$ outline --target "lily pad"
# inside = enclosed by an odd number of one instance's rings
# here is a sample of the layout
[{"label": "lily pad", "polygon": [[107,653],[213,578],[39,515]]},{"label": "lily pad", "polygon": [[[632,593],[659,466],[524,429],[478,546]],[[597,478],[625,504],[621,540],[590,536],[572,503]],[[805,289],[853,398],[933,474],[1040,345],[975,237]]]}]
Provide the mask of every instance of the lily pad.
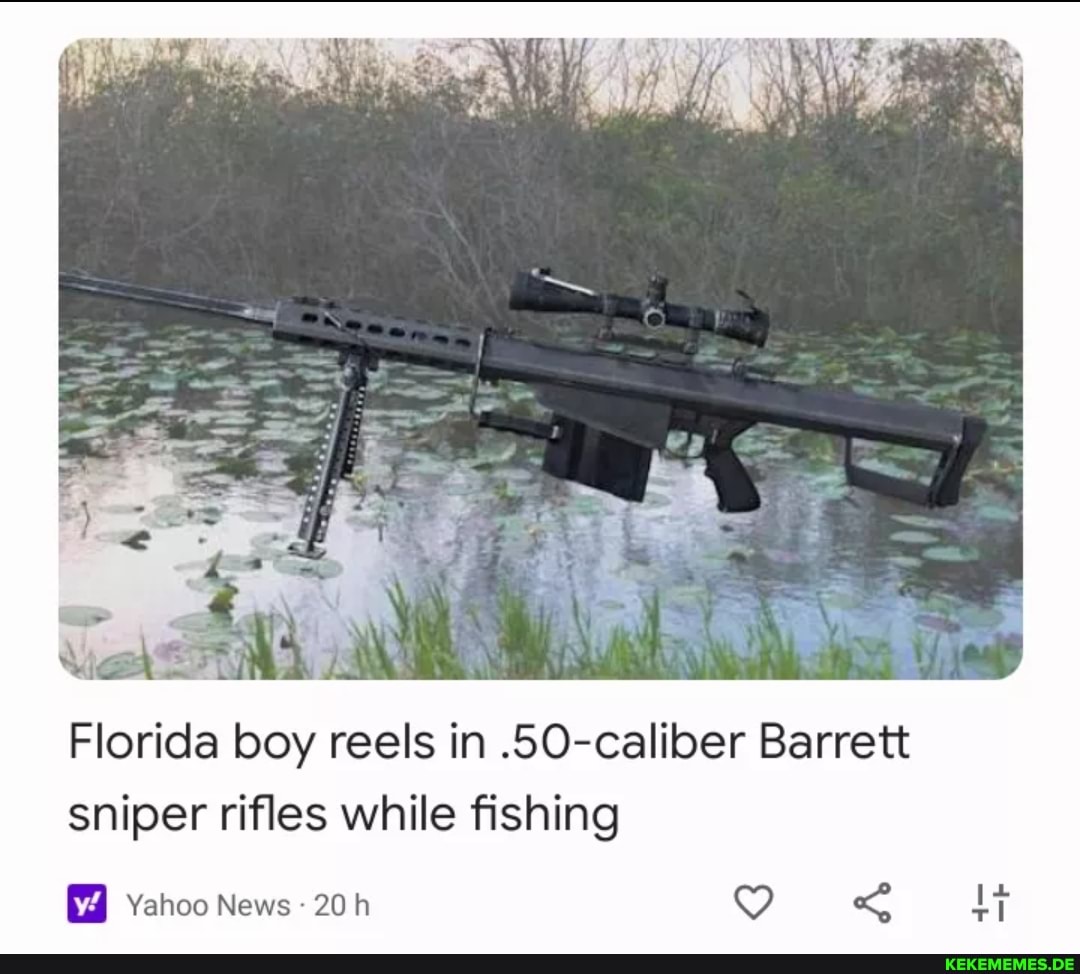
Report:
[{"label": "lily pad", "polygon": [[274,568],[284,574],[293,575],[310,578],[327,579],[341,575],[344,569],[340,563],[331,559],[310,559],[297,556],[285,555],[274,560]]},{"label": "lily pad", "polygon": [[731,553],[731,549],[714,549],[716,550],[707,551],[700,555],[701,560],[710,563],[718,563],[726,561]]},{"label": "lily pad", "polygon": [[930,561],[954,563],[973,562],[979,560],[979,554],[977,550],[968,546],[935,546],[923,550],[922,557]]},{"label": "lily pad", "polygon": [[918,557],[909,555],[892,556],[887,559],[889,563],[899,568],[912,569],[920,567],[923,563],[922,559]]},{"label": "lily pad", "polygon": [[209,433],[219,439],[228,439],[232,438],[237,439],[242,438],[247,436],[247,431],[235,426],[224,426],[222,427],[212,427]]},{"label": "lily pad", "polygon": [[984,520],[1006,523],[1015,523],[1019,522],[1020,516],[1018,512],[1010,508],[1001,505],[987,504],[979,507],[976,511],[977,515]]},{"label": "lily pad", "polygon": [[145,515],[140,519],[142,524],[155,529],[163,529],[179,527],[188,524],[191,519],[187,510],[176,507],[161,507]]},{"label": "lily pad", "polygon": [[404,386],[400,385],[394,389],[394,394],[398,397],[423,401],[434,401],[447,398],[447,393],[445,389],[441,388],[432,388],[419,385],[410,385]]},{"label": "lily pad", "polygon": [[963,605],[957,597],[946,593],[935,593],[925,598],[922,602],[922,606],[928,611],[934,613],[945,613],[952,614],[958,611]]},{"label": "lily pad", "polygon": [[238,572],[256,571],[263,567],[263,560],[256,555],[225,554],[218,559],[216,567],[219,571]]},{"label": "lily pad", "polygon": [[931,545],[939,540],[937,536],[925,531],[912,530],[896,532],[890,535],[890,540],[896,542],[904,544],[925,545]]},{"label": "lily pad", "polygon": [[570,508],[576,513],[590,515],[603,513],[604,505],[598,498],[590,496],[577,496],[570,502]]},{"label": "lily pad", "polygon": [[1004,615],[999,609],[976,606],[965,606],[958,612],[957,617],[962,624],[971,628],[996,628],[1004,619]]},{"label": "lily pad", "polygon": [[112,613],[105,608],[93,606],[72,605],[59,607],[59,621],[67,625],[83,627],[90,627],[112,618]]},{"label": "lily pad", "polygon": [[161,374],[150,377],[147,382],[150,389],[156,392],[170,392],[176,390],[178,383],[177,377],[168,375]]},{"label": "lily pad", "polygon": [[477,492],[481,489],[476,483],[460,482],[445,483],[440,489],[441,494],[445,496],[467,496]]},{"label": "lily pad", "polygon": [[916,528],[939,529],[944,525],[941,521],[924,515],[912,514],[894,514],[890,517],[899,523]]},{"label": "lily pad", "polygon": [[68,434],[67,440],[92,440],[107,435],[109,429],[107,425],[99,424],[79,431]]},{"label": "lily pad", "polygon": [[385,514],[378,510],[370,510],[362,512],[348,515],[345,519],[345,523],[353,527],[360,528],[375,528],[385,523]]},{"label": "lily pad", "polygon": [[101,506],[99,509],[101,513],[111,514],[126,515],[145,512],[145,505],[129,504],[111,504]]},{"label": "lily pad", "polygon": [[228,615],[207,611],[188,614],[172,620],[169,624],[172,628],[185,633],[198,636],[209,635],[223,635],[232,633],[233,627]]},{"label": "lily pad", "polygon": [[524,533],[528,523],[523,515],[517,514],[502,514],[494,516],[490,520],[500,528],[500,533],[505,537]]},{"label": "lily pad", "polygon": [[442,478],[451,472],[453,468],[448,461],[424,454],[411,453],[406,455],[405,464],[411,473]]},{"label": "lily pad", "polygon": [[481,448],[477,455],[464,461],[467,466],[478,470],[495,468],[510,461],[517,451],[517,445],[514,441],[502,446],[490,446],[486,448]]},{"label": "lily pad", "polygon": [[278,522],[284,519],[285,515],[278,512],[270,511],[257,511],[253,510],[249,511],[240,512],[239,516],[247,521],[257,523],[267,523]]},{"label": "lily pad", "polygon": [[954,633],[960,631],[962,627],[958,623],[943,616],[934,614],[921,614],[915,617],[916,624],[923,628],[942,633]]},{"label": "lily pad", "polygon": [[688,584],[675,586],[664,591],[663,596],[664,600],[678,606],[691,606],[708,599],[710,592],[705,586]]},{"label": "lily pad", "polygon": [[844,611],[849,611],[857,609],[862,603],[861,599],[849,593],[844,593],[837,592],[833,593],[828,593],[822,598],[822,602],[826,607]]},{"label": "lily pad", "polygon": [[144,529],[128,529],[130,530],[102,532],[95,536],[99,541],[124,545],[135,550],[146,550],[146,544],[151,538],[150,533]]},{"label": "lily pad", "polygon": [[763,552],[768,559],[774,563],[786,565],[796,565],[801,564],[803,560],[801,556],[795,552],[777,549],[770,549]]},{"label": "lily pad", "polygon": [[251,540],[252,551],[254,555],[262,559],[272,561],[274,558],[288,554],[288,546],[293,540],[292,536],[279,532],[266,532],[255,536]]},{"label": "lily pad", "polygon": [[630,564],[618,573],[630,581],[640,583],[649,583],[656,582],[662,575],[662,571],[654,566],[645,564]]},{"label": "lily pad", "polygon": [[522,483],[534,481],[539,471],[524,467],[511,467],[499,472],[506,481]]},{"label": "lily pad", "polygon": [[224,584],[233,580],[219,577],[213,577],[199,576],[199,577],[187,579],[184,585],[193,590],[202,593],[214,593]]},{"label": "lily pad", "polygon": [[122,652],[107,657],[99,662],[95,669],[95,674],[98,679],[109,680],[130,679],[134,677],[146,675],[141,657],[132,652]]},{"label": "lily pad", "polygon": [[[237,427],[249,425],[255,422],[254,418],[248,415],[243,415],[236,413],[227,413],[218,417],[217,422],[219,426],[226,427]],[[240,408],[241,404],[234,404],[232,408]]]}]

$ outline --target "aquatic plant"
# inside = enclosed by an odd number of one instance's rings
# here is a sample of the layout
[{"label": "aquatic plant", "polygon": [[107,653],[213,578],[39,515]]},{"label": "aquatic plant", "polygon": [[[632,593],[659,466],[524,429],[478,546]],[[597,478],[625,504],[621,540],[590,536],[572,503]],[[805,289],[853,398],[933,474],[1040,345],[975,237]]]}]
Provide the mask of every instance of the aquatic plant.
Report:
[{"label": "aquatic plant", "polygon": [[[521,679],[718,680],[850,680],[889,679],[897,677],[897,653],[886,640],[851,635],[822,608],[823,634],[816,653],[799,653],[792,631],[782,625],[774,609],[764,602],[740,641],[713,633],[710,609],[703,608],[701,638],[694,643],[665,635],[660,594],[648,598],[634,627],[619,625],[598,633],[583,606],[575,605],[573,627],[558,629],[549,613],[519,592],[502,588],[494,612],[493,636],[486,640],[477,628],[480,652],[460,640],[451,598],[445,588],[431,583],[415,598],[396,581],[387,589],[393,613],[389,621],[352,622],[347,643],[328,654],[322,646],[313,654],[303,646],[295,620],[287,611],[256,612],[244,618],[234,640],[204,645],[203,667],[216,677],[241,680],[384,679],[440,680]],[[941,633],[915,632],[911,648],[919,678],[1007,677],[1019,664],[1021,647],[999,636],[982,646],[969,643],[961,647],[943,645]],[[143,642],[139,652],[123,653],[97,660],[92,652],[78,650],[69,640],[60,656],[66,668],[76,676],[92,679],[139,678],[155,679],[192,675],[154,660]]]}]

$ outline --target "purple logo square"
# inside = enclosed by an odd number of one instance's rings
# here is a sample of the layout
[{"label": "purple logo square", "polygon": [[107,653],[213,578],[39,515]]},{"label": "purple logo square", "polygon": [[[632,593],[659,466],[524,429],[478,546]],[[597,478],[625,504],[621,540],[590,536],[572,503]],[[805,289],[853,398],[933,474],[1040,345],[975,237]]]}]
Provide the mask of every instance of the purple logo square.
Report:
[{"label": "purple logo square", "polygon": [[67,909],[68,921],[72,923],[104,923],[107,917],[107,890],[105,884],[70,884],[67,889]]}]

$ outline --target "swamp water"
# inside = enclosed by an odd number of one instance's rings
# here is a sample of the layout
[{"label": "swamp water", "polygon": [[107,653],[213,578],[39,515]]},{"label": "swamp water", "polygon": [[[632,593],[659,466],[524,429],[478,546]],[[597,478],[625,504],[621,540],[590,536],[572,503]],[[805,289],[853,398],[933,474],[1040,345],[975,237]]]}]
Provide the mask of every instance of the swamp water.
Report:
[{"label": "swamp water", "polygon": [[[575,599],[596,633],[639,626],[645,600],[659,595],[665,641],[693,650],[705,627],[739,647],[766,605],[801,653],[819,651],[832,625],[839,637],[891,652],[896,676],[989,677],[1018,664],[1021,648],[1022,560],[1021,355],[987,336],[964,333],[945,338],[850,328],[829,336],[777,334],[753,362],[789,379],[978,412],[992,424],[957,507],[929,512],[844,487],[840,440],[761,425],[735,443],[762,496],[762,508],[750,515],[722,515],[702,463],[655,455],[646,502],[636,505],[543,475],[536,442],[473,427],[468,417],[469,379],[385,362],[372,376],[361,441],[362,474],[339,490],[325,558],[315,563],[287,556],[337,385],[336,355],[270,341],[269,334],[226,325],[171,324],[169,317],[106,322],[64,318],[60,331],[60,657],[73,672],[115,678],[143,676],[143,647],[157,674],[194,677],[223,676],[218,660],[247,638],[254,612],[288,617],[315,669],[349,646],[351,627],[391,618],[388,587],[395,579],[413,596],[439,583],[451,601],[463,651],[490,638],[500,588],[518,590],[572,637]],[[928,453],[912,468],[910,451],[876,447],[873,464],[884,471],[925,471]],[[525,387],[482,388],[481,400],[521,410],[532,400]],[[950,664],[926,671],[926,652]],[[989,646],[996,646],[997,672],[986,664]]]}]

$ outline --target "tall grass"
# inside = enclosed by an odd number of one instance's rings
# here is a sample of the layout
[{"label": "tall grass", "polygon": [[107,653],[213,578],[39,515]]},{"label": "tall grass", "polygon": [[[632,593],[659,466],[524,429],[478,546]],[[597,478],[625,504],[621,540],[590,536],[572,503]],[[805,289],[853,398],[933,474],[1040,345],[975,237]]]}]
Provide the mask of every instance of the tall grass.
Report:
[{"label": "tall grass", "polygon": [[[463,641],[446,588],[432,584],[412,598],[397,581],[389,587],[390,619],[351,624],[345,647],[327,659],[325,654],[306,652],[291,615],[271,612],[253,614],[234,646],[210,651],[210,665],[220,678],[245,680],[386,679],[439,680],[486,679],[539,680],[572,679],[812,680],[889,679],[898,677],[898,656],[891,643],[881,639],[852,636],[823,611],[824,633],[815,652],[798,649],[794,633],[783,626],[771,607],[764,603],[740,640],[713,632],[711,610],[703,604],[701,636],[691,641],[665,635],[659,594],[648,600],[635,627],[620,625],[598,633],[584,607],[574,604],[572,626],[559,629],[550,613],[531,604],[525,595],[505,589],[500,593],[494,622],[486,635],[478,624],[476,638]],[[1018,650],[997,641],[983,648],[942,646],[940,636],[915,635],[910,653],[918,678],[1005,677],[1018,665]],[[98,666],[90,655],[78,653],[69,645],[62,656],[65,666],[79,677],[98,678]],[[160,669],[143,646],[126,676],[150,679],[180,675]]]}]

